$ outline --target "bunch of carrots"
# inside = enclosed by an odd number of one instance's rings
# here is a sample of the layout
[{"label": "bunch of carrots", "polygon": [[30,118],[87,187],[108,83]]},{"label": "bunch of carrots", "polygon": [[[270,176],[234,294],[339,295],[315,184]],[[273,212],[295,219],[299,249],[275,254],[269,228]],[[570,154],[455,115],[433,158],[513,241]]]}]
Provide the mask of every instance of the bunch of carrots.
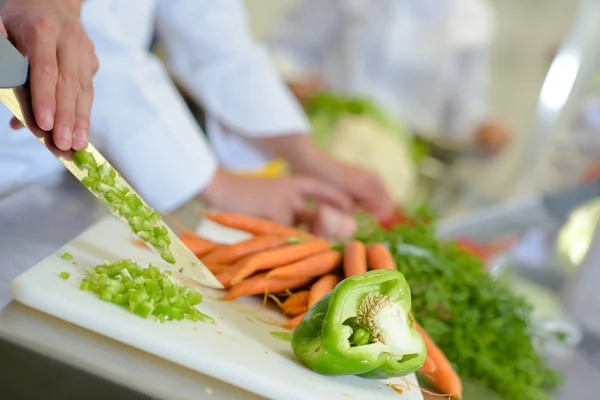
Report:
[{"label": "bunch of carrots", "polygon": [[[283,226],[273,222],[239,214],[221,213],[204,213],[205,218],[221,225],[254,234],[253,238],[234,244],[222,244],[213,242],[186,229],[176,220],[172,219],[181,232],[180,239],[212,272],[228,291],[223,299],[231,301],[244,296],[259,295],[270,296],[290,319],[283,327],[293,329],[300,323],[308,310],[339,283],[343,278],[365,273],[370,269],[397,269],[394,260],[388,248],[378,242],[367,246],[359,241],[351,241],[341,250],[334,250],[326,240],[297,229]],[[460,398],[462,391],[461,381],[442,352],[415,319],[414,328],[420,332],[426,343],[428,355],[426,363],[420,371],[443,392],[450,394],[454,398]]]}]

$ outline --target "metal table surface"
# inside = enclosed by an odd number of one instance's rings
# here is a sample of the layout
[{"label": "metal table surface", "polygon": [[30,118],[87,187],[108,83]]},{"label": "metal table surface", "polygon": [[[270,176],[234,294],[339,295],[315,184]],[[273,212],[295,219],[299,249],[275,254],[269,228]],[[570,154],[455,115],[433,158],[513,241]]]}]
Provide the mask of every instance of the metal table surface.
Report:
[{"label": "metal table surface", "polygon": [[[194,372],[23,306],[11,300],[9,284],[18,275],[39,262],[107,214],[103,207],[72,178],[66,176],[59,180],[29,187],[0,198],[0,355],[0,398],[13,400],[42,398],[79,399],[149,399],[153,398],[168,399],[260,399],[256,395]],[[600,391],[600,368],[589,356],[598,345],[585,342],[569,357],[558,361],[556,365],[566,375],[566,381],[555,398],[595,399]]]}]

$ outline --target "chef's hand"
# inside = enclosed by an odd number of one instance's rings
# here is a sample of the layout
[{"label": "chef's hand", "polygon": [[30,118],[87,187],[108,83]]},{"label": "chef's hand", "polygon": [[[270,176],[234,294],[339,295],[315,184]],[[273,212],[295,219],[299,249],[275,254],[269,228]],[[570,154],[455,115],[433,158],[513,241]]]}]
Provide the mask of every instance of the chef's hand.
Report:
[{"label": "chef's hand", "polygon": [[286,225],[294,225],[303,220],[308,212],[307,199],[313,199],[330,205],[341,210],[348,211],[352,210],[352,201],[344,193],[329,185],[312,178],[299,176],[272,178],[243,177],[220,170],[216,173],[211,184],[200,194],[200,198],[221,211],[241,213],[271,220]]},{"label": "chef's hand", "polygon": [[[30,79],[34,116],[39,127],[46,131],[53,130],[53,141],[60,150],[84,150],[89,142],[90,116],[93,97],[92,79],[99,68],[93,45],[84,31],[79,21],[82,0],[9,0],[0,12],[10,39],[21,52],[28,56],[30,64]],[[10,125],[15,129],[20,127],[20,123],[14,119]]]},{"label": "chef's hand", "polygon": [[366,211],[372,214],[380,220],[388,218],[393,214],[395,207],[394,201],[382,181],[377,174],[364,169],[355,167],[335,159],[319,149],[310,135],[300,134],[266,138],[253,141],[261,149],[275,156],[284,158],[290,165],[293,171],[297,173],[312,176],[329,183],[342,191],[354,201],[354,208]]},{"label": "chef's hand", "polygon": [[314,175],[333,184],[338,187],[353,198],[356,205],[356,209],[363,210],[368,212],[380,220],[384,220],[393,214],[395,207],[394,201],[383,182],[378,175],[370,171],[344,163],[327,156],[317,165],[315,165]]}]

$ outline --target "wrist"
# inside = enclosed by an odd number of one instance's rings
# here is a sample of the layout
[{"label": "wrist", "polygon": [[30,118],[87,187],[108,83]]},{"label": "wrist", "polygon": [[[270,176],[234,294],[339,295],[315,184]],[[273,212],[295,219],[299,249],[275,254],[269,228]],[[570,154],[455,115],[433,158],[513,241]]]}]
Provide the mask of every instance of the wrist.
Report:
[{"label": "wrist", "polygon": [[206,203],[209,207],[213,207],[217,205],[222,204],[223,200],[227,195],[227,188],[230,184],[230,182],[233,177],[230,173],[220,168],[218,168],[215,173],[212,180],[204,190],[198,195],[199,199]]}]

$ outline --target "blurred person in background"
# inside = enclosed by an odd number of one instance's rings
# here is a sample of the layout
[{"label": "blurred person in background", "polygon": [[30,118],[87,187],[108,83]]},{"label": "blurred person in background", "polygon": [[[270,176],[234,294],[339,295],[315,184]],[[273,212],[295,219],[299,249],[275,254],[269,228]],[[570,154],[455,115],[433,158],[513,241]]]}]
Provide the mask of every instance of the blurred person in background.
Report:
[{"label": "blurred person in background", "polygon": [[[159,211],[171,211],[197,195],[209,205],[224,211],[244,213],[293,225],[307,213],[306,199],[312,198],[347,213],[360,208],[382,217],[392,212],[393,204],[379,178],[370,172],[335,161],[317,148],[309,134],[309,125],[299,105],[271,66],[265,51],[251,40],[243,4],[237,0],[139,0],[127,2],[100,0],[87,0],[82,8],[82,22],[95,45],[101,66],[95,79],[96,97],[92,117],[92,128],[96,143],[146,200]],[[149,49],[155,30],[165,49],[168,67],[186,92],[206,109],[208,131],[215,153],[209,147],[201,131],[163,65]],[[27,154],[29,164],[23,165],[16,179],[26,180],[30,171],[44,163],[61,171],[60,164],[28,134],[28,140],[19,140],[9,154]],[[275,178],[248,177],[229,172],[267,163],[273,157],[285,158],[295,175]],[[23,164],[23,160],[13,156],[11,162]],[[39,149],[40,154],[30,155]]]},{"label": "blurred person in background", "polygon": [[269,44],[277,67],[299,99],[304,100],[317,91],[328,90],[341,95],[370,97],[421,137],[466,146],[475,145],[486,153],[493,153],[503,149],[511,137],[508,129],[490,116],[488,100],[489,62],[494,26],[493,13],[484,0],[299,0],[283,17],[269,39]]}]

